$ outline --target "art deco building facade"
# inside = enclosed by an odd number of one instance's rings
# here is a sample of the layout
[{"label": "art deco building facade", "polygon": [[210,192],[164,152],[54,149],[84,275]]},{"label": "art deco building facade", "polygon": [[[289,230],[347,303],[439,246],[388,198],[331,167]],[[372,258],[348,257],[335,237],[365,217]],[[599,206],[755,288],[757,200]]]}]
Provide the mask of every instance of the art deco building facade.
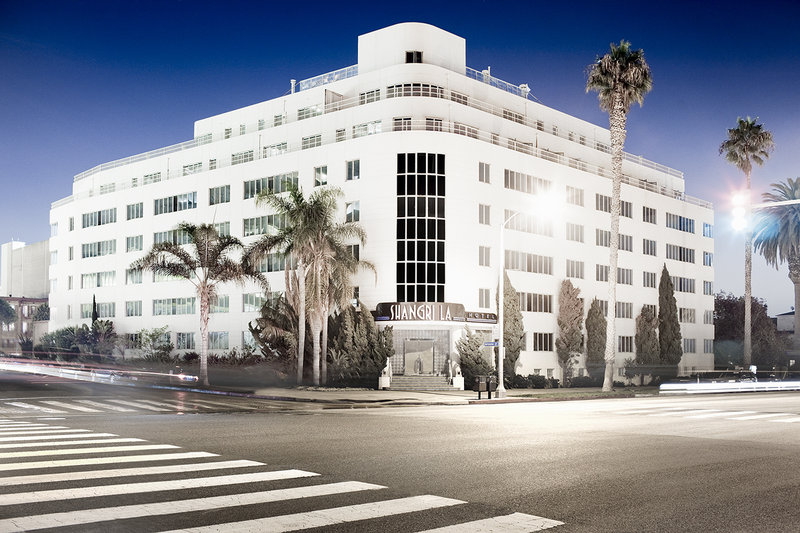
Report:
[{"label": "art deco building facade", "polygon": [[[183,242],[174,227],[181,221],[214,222],[221,231],[251,242],[279,221],[254,203],[256,194],[267,189],[279,192],[292,182],[308,194],[317,186],[333,185],[344,190],[341,217],[361,222],[369,239],[358,254],[375,265],[378,279],[371,273],[357,277],[358,295],[381,323],[394,325],[396,351],[394,373],[410,372],[419,358],[424,372],[441,370],[467,325],[490,338],[497,335],[495,317],[500,258],[500,226],[513,215],[504,232],[505,260],[511,282],[520,296],[527,339],[517,372],[559,375],[555,346],[559,285],[567,277],[579,288],[584,301],[608,299],[611,173],[608,130],[532,101],[527,90],[466,67],[466,40],[426,24],[406,23],[359,36],[357,65],[294,84],[290,94],[195,122],[194,140],[95,167],[75,177],[72,195],[52,204],[51,221],[57,233],[51,240],[51,329],[89,321],[93,295],[101,316],[112,319],[122,334],[167,324],[178,349],[199,347],[199,307],[191,284],[130,272],[127,267],[158,241]],[[634,354],[634,322],[643,305],[658,305],[658,278],[665,263],[675,284],[685,348],[681,371],[712,368],[713,211],[710,203],[685,196],[683,173],[629,154],[625,154],[617,310],[618,366]],[[263,298],[255,286],[224,286],[210,322],[212,348],[222,350],[241,344]],[[278,256],[264,263],[274,291],[283,288],[282,260]],[[546,196],[563,204],[552,216],[529,212],[536,199]]]}]

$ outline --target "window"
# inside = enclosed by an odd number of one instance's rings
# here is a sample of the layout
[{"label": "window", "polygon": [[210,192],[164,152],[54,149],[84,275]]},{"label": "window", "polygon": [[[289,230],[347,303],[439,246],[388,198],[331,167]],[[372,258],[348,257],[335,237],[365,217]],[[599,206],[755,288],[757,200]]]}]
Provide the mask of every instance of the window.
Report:
[{"label": "window", "polygon": [[277,156],[288,152],[288,146],[286,142],[278,143],[263,147],[263,158],[267,158]]},{"label": "window", "polygon": [[336,142],[340,142],[346,140],[346,130],[344,129],[337,129],[335,134],[335,138]]},{"label": "window", "polygon": [[209,162],[209,170],[213,170],[217,168],[217,160],[215,159],[210,159]]},{"label": "window", "polygon": [[195,340],[193,332],[182,333],[181,331],[176,334],[176,349],[182,349],[191,350],[195,349]]},{"label": "window", "polygon": [[694,263],[695,250],[676,245],[668,244],[666,246],[666,255],[667,259],[677,260],[684,262]]},{"label": "window", "polygon": [[538,273],[552,275],[553,271],[553,259],[552,257],[511,250],[505,250],[505,265],[508,270],[513,270],[532,273]]},{"label": "window", "polygon": [[505,168],[504,175],[504,188],[510,189],[530,194],[538,194],[541,192],[550,192],[552,181],[519,172],[509,170]]},{"label": "window", "polygon": [[584,242],[584,226],[567,222],[566,225],[566,239],[571,241],[580,242]]},{"label": "window", "polygon": [[490,295],[490,289],[486,288],[479,288],[479,308],[491,308]]},{"label": "window", "polygon": [[172,315],[179,315],[194,314],[196,305],[196,297],[189,297],[187,298],[178,298],[156,299],[153,300],[153,316]]},{"label": "window", "polygon": [[618,351],[622,353],[625,352],[633,352],[633,336],[618,336]]},{"label": "window", "polygon": [[643,272],[643,287],[656,288],[656,273],[652,272]]},{"label": "window", "polygon": [[649,309],[650,313],[651,312],[652,316],[657,317],[657,309],[656,305],[652,304],[643,304],[642,307],[642,311],[646,310],[644,309]]},{"label": "window", "polygon": [[95,226],[103,225],[116,222],[116,208],[112,208],[103,210],[82,214],[82,227],[85,228]]},{"label": "window", "polygon": [[246,126],[243,124],[242,123],[239,127],[239,133],[240,135],[244,135],[246,132]]},{"label": "window", "polygon": [[202,162],[199,162],[190,164],[186,165],[183,165],[182,171],[182,175],[184,176],[198,173],[202,171]]},{"label": "window", "polygon": [[703,284],[703,294],[706,295],[713,295],[713,282],[709,281],[704,281]]},{"label": "window", "polygon": [[552,295],[521,292],[518,294],[520,306],[520,310],[524,312],[535,312],[552,313]]},{"label": "window", "polygon": [[380,88],[360,93],[359,98],[359,104],[362,105],[368,103],[374,102],[380,100]]},{"label": "window", "polygon": [[643,239],[643,244],[642,246],[643,254],[647,255],[656,256],[657,254],[657,246],[655,240]]},{"label": "window", "polygon": [[479,223],[485,225],[491,225],[490,216],[490,206],[483,204],[479,204]]},{"label": "window", "polygon": [[57,236],[58,232],[58,222],[50,224],[50,236],[53,237]]},{"label": "window", "polygon": [[406,51],[406,63],[422,63],[422,51]]},{"label": "window", "polygon": [[257,127],[259,131],[265,129],[265,119],[258,119],[258,123]]},{"label": "window", "polygon": [[261,308],[264,302],[264,298],[262,293],[247,293],[243,295],[243,305],[242,312],[258,312]]},{"label": "window", "polygon": [[229,349],[229,332],[209,332],[209,349]]},{"label": "window", "polygon": [[355,138],[381,133],[382,126],[382,122],[379,120],[366,123],[360,124],[353,126],[352,133],[352,137]]},{"label": "window", "polygon": [[209,205],[213,205],[230,202],[230,185],[226,185],[224,186],[215,187],[209,189]]},{"label": "window", "polygon": [[219,294],[210,301],[209,310],[210,313],[229,313],[229,295],[219,295]]},{"label": "window", "polygon": [[158,199],[154,199],[154,215],[175,212],[189,209],[193,209],[197,207],[197,194],[195,190],[194,192],[186,193]]},{"label": "window", "polygon": [[611,231],[603,230],[598,228],[596,231],[596,245],[599,246],[610,247]]},{"label": "window", "polygon": [[247,181],[244,182],[244,199],[254,198],[263,191],[269,191],[275,193],[283,192],[289,190],[290,186],[298,187],[298,171],[286,173]]},{"label": "window", "polygon": [[74,229],[74,217],[69,217],[69,231],[73,231]]},{"label": "window", "polygon": [[228,139],[231,137],[232,133],[232,128],[225,128],[224,131],[224,139]]},{"label": "window", "polygon": [[141,300],[137,301],[126,301],[126,316],[130,317],[133,316],[142,316],[142,301]]},{"label": "window", "polygon": [[139,202],[139,203],[127,205],[127,220],[142,218],[143,216],[143,202]]},{"label": "window", "polygon": [[[97,302],[96,306],[98,318],[115,318],[115,302]],[[83,319],[92,318],[93,312],[93,303],[87,303],[85,304],[81,304],[81,318]]]},{"label": "window", "polygon": [[552,220],[543,220],[533,214],[526,214],[515,215],[515,212],[510,210],[504,210],[504,220],[509,221],[507,228],[512,230],[553,237],[553,224]]},{"label": "window", "polygon": [[684,338],[683,341],[683,353],[696,353],[696,339],[692,338]]},{"label": "window", "polygon": [[713,227],[712,225],[707,223],[703,223],[703,236],[706,237],[713,238]]},{"label": "window", "polygon": [[185,244],[189,243],[189,234],[182,230],[170,230],[162,232],[158,232],[154,233],[154,244],[158,244],[164,242],[170,242],[177,245],[180,244]]},{"label": "window", "polygon": [[353,245],[349,245],[348,244],[347,249],[356,260],[360,260],[360,245],[356,244]]},{"label": "window", "polygon": [[135,284],[141,284],[143,279],[143,274],[142,270],[130,269],[126,269],[126,282],[125,280],[126,285]]},{"label": "window", "polygon": [[443,129],[443,123],[442,119],[438,118],[430,117],[426,117],[426,131],[436,131],[441,132]]},{"label": "window", "polygon": [[566,202],[570,204],[577,205],[583,207],[584,205],[584,191],[583,189],[567,186],[566,189]]},{"label": "window", "polygon": [[354,202],[350,202],[345,204],[345,216],[346,222],[358,222],[360,219],[360,204],[359,200]]},{"label": "window", "polygon": [[268,233],[271,229],[275,230],[284,228],[286,224],[286,215],[278,214],[256,217],[243,219],[243,237]]},{"label": "window", "polygon": [[657,224],[657,213],[656,209],[645,206],[643,206],[643,221],[648,223]]},{"label": "window", "polygon": [[468,105],[468,96],[464,94],[455,91],[451,91],[450,99],[455,102],[460,104],[467,105]]},{"label": "window", "polygon": [[71,261],[74,259],[74,250],[73,246],[69,246],[68,249],[68,260]]},{"label": "window", "polygon": [[69,275],[67,279],[68,279],[67,289],[69,290],[73,290],[73,276],[71,275]]},{"label": "window", "polygon": [[302,120],[313,117],[318,116],[322,114],[322,105],[318,104],[309,107],[298,109],[297,114],[298,120]]},{"label": "window", "polygon": [[712,339],[704,339],[704,353],[709,354],[714,353],[714,340]]},{"label": "window", "polygon": [[320,146],[321,144],[321,134],[316,134],[318,135],[314,135],[302,138],[302,143],[301,145],[302,149],[307,149]]},{"label": "window", "polygon": [[616,302],[616,312],[615,314],[616,318],[627,318],[629,319],[633,317],[632,314],[633,304],[630,302]]},{"label": "window", "polygon": [[220,237],[226,237],[230,236],[230,222],[223,222],[219,223],[213,223],[214,228],[217,232]]},{"label": "window", "polygon": [[247,151],[239,152],[231,154],[231,165],[235,165],[249,162],[253,161],[254,157],[254,150],[249,150]]},{"label": "window", "polygon": [[327,166],[314,167],[314,187],[325,185],[327,184]]},{"label": "window", "polygon": [[693,279],[676,276],[672,276],[673,287],[676,292],[680,292],[695,293],[695,280]]},{"label": "window", "polygon": [[[109,240],[82,244],[82,258],[96,257],[114,254],[116,253],[116,240]],[[55,263],[51,254],[51,264]]]},{"label": "window", "polygon": [[596,264],[596,281],[606,282],[608,281],[609,271],[610,267],[608,265],[604,265]]},{"label": "window", "polygon": [[273,120],[273,126],[279,126],[285,123],[285,115],[281,114],[277,114],[279,115],[274,115]]},{"label": "window", "polygon": [[143,176],[143,184],[146,185],[158,182],[162,181],[161,180],[161,172],[157,172],[153,173],[147,174]]},{"label": "window", "polygon": [[479,162],[479,182],[486,183],[490,183],[490,163]]},{"label": "window", "polygon": [[618,266],[617,273],[617,283],[622,284],[632,285],[633,281],[632,269],[620,268]]},{"label": "window", "polygon": [[599,194],[596,194],[596,210],[611,213],[611,202],[612,198],[611,197]]},{"label": "window", "polygon": [[628,235],[620,234],[619,237],[619,251],[626,251],[633,252],[633,241],[632,236]]},{"label": "window", "polygon": [[704,251],[703,254],[703,265],[705,266],[709,266],[709,267],[713,266],[713,253]]},{"label": "window", "polygon": [[397,117],[393,119],[393,131],[411,131],[411,117]]},{"label": "window", "polygon": [[553,333],[544,333],[534,332],[532,336],[533,342],[532,351],[553,351]]},{"label": "window", "polygon": [[[57,264],[57,260],[58,256],[57,250],[55,251],[51,251],[50,254],[50,264],[52,265]],[[86,257],[85,254],[84,257]]]},{"label": "window", "polygon": [[354,160],[346,162],[346,180],[349,181],[356,180],[360,179],[360,160]]},{"label": "window", "polygon": [[679,322],[684,323],[691,323],[691,324],[695,323],[695,309],[691,308],[679,308]]},{"label": "window", "polygon": [[598,304],[604,316],[608,317],[608,301],[606,300],[599,300],[598,298]]},{"label": "window", "polygon": [[490,266],[491,261],[490,260],[491,252],[491,248],[486,246],[479,246],[479,266]]},{"label": "window", "polygon": [[620,206],[621,212],[620,211],[621,216],[629,218],[633,218],[633,210],[632,203],[627,201],[621,200]]},{"label": "window", "polygon": [[689,218],[677,215],[670,213],[666,213],[666,227],[690,233],[694,233],[694,220]]},{"label": "window", "polygon": [[704,312],[703,323],[706,325],[710,325],[714,323],[714,311],[712,310],[705,310]]},{"label": "window", "polygon": [[457,134],[467,136],[476,139],[478,138],[478,131],[475,127],[468,125],[460,123],[453,123],[453,132]]},{"label": "window", "polygon": [[505,119],[522,124],[524,123],[523,115],[519,113],[509,110],[503,109],[502,115],[504,119]]},{"label": "window", "polygon": [[572,260],[566,259],[566,277],[573,278],[584,279],[584,261],[578,261]]}]

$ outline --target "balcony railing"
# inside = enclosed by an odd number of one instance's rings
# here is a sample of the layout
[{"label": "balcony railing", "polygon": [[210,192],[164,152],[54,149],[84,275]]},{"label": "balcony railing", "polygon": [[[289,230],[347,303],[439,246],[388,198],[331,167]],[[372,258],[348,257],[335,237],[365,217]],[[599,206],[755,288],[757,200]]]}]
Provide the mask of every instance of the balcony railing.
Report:
[{"label": "balcony railing", "polygon": [[324,85],[326,84],[356,76],[358,73],[358,65],[351,66],[303,80],[299,81],[296,86],[296,91],[301,91]]}]

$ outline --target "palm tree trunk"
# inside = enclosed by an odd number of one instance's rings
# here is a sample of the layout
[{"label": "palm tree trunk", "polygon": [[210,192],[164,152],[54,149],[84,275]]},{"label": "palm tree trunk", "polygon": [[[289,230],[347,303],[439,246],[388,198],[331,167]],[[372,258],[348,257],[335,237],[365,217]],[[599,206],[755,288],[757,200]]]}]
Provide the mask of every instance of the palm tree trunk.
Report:
[{"label": "palm tree trunk", "polygon": [[792,254],[787,261],[789,269],[789,277],[794,286],[794,333],[792,339],[792,350],[800,350],[800,255]]},{"label": "palm tree trunk", "polygon": [[609,392],[613,389],[613,376],[616,347],[616,293],[619,241],[620,196],[621,192],[623,150],[626,134],[626,116],[621,95],[615,95],[612,109],[609,115],[610,119],[610,127],[612,162],[611,230],[610,249],[609,255],[610,261],[608,281],[609,285],[609,290],[606,343],[604,356],[606,364],[602,391]]},{"label": "palm tree trunk", "polygon": [[330,313],[330,306],[326,305],[322,324],[321,343],[321,381],[322,385],[327,385],[327,354],[328,332],[328,325]]},{"label": "palm tree trunk", "polygon": [[747,193],[746,212],[746,219],[748,223],[746,231],[745,258],[745,286],[744,309],[744,327],[743,366],[747,368],[751,365],[752,359],[752,285],[751,287],[753,236],[752,227],[750,223],[751,211],[750,205],[751,177],[749,170],[746,174],[746,187]]},{"label": "palm tree trunk", "polygon": [[298,351],[297,374],[296,373],[297,385],[302,384],[303,380],[304,354],[305,345],[306,317],[305,271],[304,264],[302,259],[298,259],[297,269],[298,275],[297,285],[298,293]]},{"label": "palm tree trunk", "polygon": [[322,327],[319,312],[314,312],[310,321],[310,327],[312,335],[312,369],[313,383],[316,387],[320,385],[320,340]]},{"label": "palm tree trunk", "polygon": [[208,371],[208,358],[209,340],[208,325],[210,308],[208,291],[207,287],[202,286],[199,291],[200,301],[201,335],[200,366],[200,378],[205,386],[209,386]]}]

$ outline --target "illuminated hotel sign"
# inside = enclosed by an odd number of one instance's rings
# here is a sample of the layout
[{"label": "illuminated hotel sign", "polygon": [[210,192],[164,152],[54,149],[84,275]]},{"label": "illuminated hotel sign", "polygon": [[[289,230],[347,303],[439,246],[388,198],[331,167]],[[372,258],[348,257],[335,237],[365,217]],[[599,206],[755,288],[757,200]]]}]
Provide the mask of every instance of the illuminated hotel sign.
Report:
[{"label": "illuminated hotel sign", "polygon": [[438,321],[453,322],[472,322],[497,323],[497,318],[494,313],[472,312],[466,312],[462,304],[452,303],[430,303],[424,302],[408,303],[391,302],[387,303],[380,303],[376,306],[375,319],[379,321],[421,321],[434,322]]}]

